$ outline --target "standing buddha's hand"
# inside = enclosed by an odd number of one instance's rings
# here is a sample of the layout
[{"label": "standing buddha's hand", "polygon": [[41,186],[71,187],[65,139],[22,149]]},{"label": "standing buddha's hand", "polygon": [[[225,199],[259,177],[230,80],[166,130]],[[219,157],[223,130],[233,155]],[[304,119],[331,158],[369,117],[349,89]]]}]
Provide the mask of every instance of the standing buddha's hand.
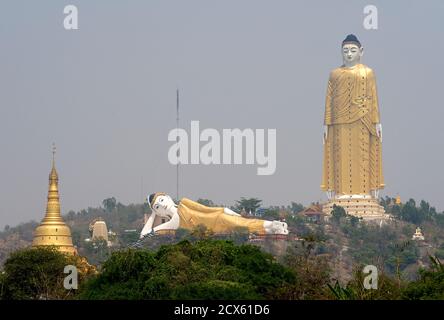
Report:
[{"label": "standing buddha's hand", "polygon": [[324,125],[323,130],[323,144],[325,144],[327,139],[328,131],[328,126],[326,125]]},{"label": "standing buddha's hand", "polygon": [[382,141],[382,125],[379,123],[377,123],[376,126],[376,130],[377,134],[380,139],[381,143]]}]

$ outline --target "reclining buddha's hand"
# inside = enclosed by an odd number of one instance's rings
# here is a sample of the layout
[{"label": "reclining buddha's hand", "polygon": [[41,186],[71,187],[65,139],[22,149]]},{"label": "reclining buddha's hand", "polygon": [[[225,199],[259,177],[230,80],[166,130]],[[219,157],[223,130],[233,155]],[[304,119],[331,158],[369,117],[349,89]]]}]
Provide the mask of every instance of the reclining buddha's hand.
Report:
[{"label": "reclining buddha's hand", "polygon": [[141,235],[139,240],[141,240],[145,239],[149,237],[151,237],[155,235],[155,233],[154,229],[151,229],[149,232],[143,235]]}]

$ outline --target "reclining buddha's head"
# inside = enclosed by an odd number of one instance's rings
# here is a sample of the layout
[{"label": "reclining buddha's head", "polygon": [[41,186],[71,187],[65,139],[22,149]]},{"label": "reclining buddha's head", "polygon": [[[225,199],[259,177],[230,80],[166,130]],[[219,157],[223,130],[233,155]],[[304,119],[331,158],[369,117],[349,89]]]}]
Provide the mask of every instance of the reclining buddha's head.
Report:
[{"label": "reclining buddha's head", "polygon": [[160,192],[158,192],[150,195],[147,200],[151,208],[155,213],[161,217],[170,218],[172,217],[175,212],[176,205],[175,204],[172,198],[168,195],[164,193]]}]

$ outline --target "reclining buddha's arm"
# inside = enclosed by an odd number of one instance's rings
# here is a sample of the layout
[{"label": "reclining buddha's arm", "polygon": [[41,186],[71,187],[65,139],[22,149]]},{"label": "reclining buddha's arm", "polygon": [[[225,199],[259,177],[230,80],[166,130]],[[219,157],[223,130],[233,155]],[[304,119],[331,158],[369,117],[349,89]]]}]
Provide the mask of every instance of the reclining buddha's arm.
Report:
[{"label": "reclining buddha's arm", "polygon": [[176,230],[179,228],[180,222],[180,218],[178,213],[176,212],[171,218],[170,220],[157,226],[153,228],[154,232],[156,232],[162,230]]},{"label": "reclining buddha's arm", "polygon": [[156,216],[157,216],[155,212],[153,210],[153,212],[149,218],[142,231],[140,237],[141,239],[144,238],[147,234],[158,231],[163,230],[176,230],[179,228],[180,220],[179,213],[178,215],[177,211],[172,215],[171,219],[166,222],[159,225],[153,228],[153,226]]},{"label": "reclining buddha's arm", "polygon": [[140,238],[141,238],[146,234],[147,234],[151,231],[156,215],[153,211],[146,223],[141,232]]}]

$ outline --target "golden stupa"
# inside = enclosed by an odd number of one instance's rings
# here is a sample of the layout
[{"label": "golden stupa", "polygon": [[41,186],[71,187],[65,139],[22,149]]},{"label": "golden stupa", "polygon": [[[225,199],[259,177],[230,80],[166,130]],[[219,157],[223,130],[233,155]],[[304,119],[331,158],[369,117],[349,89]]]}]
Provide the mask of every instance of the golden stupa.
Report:
[{"label": "golden stupa", "polygon": [[66,224],[61,217],[58,187],[58,175],[55,166],[54,156],[55,154],[55,146],[53,152],[52,169],[49,176],[49,187],[46,214],[40,225],[36,228],[32,245],[33,247],[42,246],[55,246],[59,251],[70,254],[77,254],[77,249],[73,246],[70,228]]}]

